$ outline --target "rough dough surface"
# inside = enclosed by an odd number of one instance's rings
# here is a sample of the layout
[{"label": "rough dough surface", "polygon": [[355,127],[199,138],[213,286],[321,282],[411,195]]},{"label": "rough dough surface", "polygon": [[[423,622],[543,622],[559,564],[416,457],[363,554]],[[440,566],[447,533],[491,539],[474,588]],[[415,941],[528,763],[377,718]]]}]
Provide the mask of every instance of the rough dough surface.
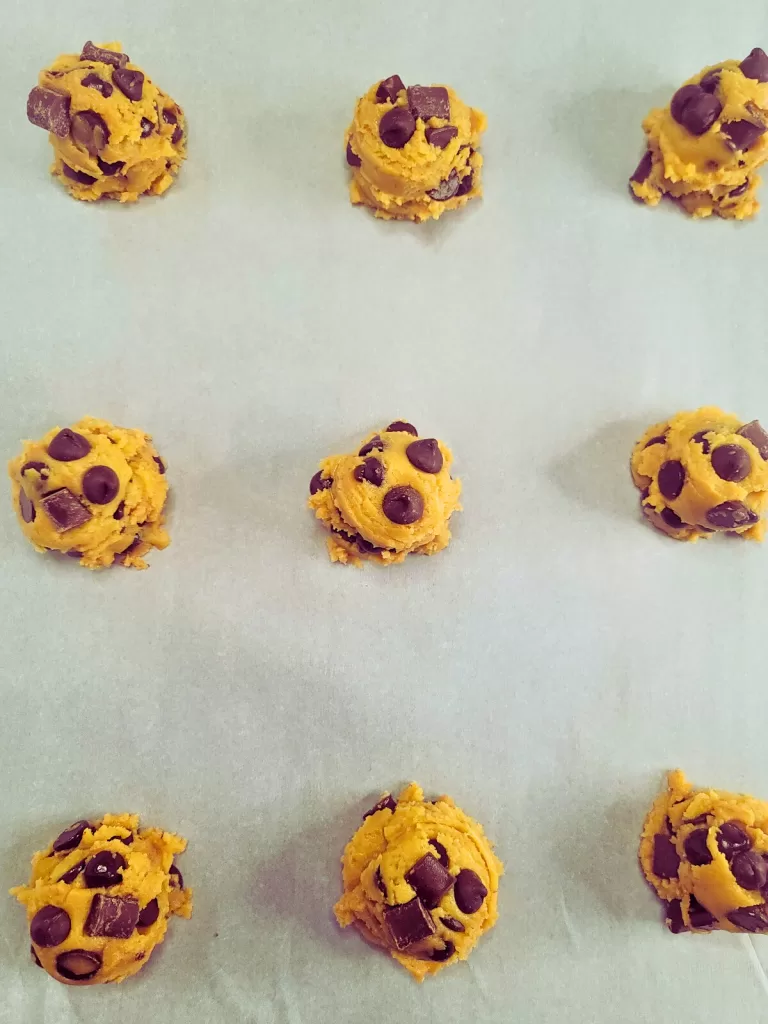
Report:
[{"label": "rough dough surface", "polygon": [[30,883],[9,890],[26,908],[32,942],[32,958],[56,979],[67,984],[91,985],[122,981],[142,969],[155,947],[163,941],[171,914],[189,918],[192,912],[192,890],[186,887],[172,859],[186,848],[185,839],[157,828],[140,829],[138,815],[106,815],[98,822],[79,821],[63,833],[45,850],[33,854]]},{"label": "rough dough surface", "polygon": [[163,462],[144,431],[114,426],[103,420],[86,417],[71,428],[54,428],[40,441],[25,441],[21,454],[9,463],[13,503],[24,535],[39,552],[54,551],[79,556],[81,565],[94,569],[118,563],[128,567],[147,568],[144,556],[153,548],[165,548],[171,542],[165,529],[163,511],[168,491]]},{"label": "rough dough surface", "polygon": [[682,772],[678,770],[668,774],[668,789],[657,797],[645,821],[639,851],[640,863],[646,878],[665,907],[666,923],[672,932],[724,930],[734,932],[768,932],[768,804],[751,796],[711,790],[694,790]]},{"label": "rough dough surface", "polygon": [[[351,169],[350,196],[352,203],[365,205],[373,209],[377,217],[424,221],[464,205],[472,198],[481,196],[481,170],[483,159],[477,148],[487,123],[484,113],[464,104],[451,88],[443,86],[405,88],[398,75],[374,84],[357,103],[353,119],[346,133],[347,161]],[[386,129],[394,117],[392,131]]]},{"label": "rough dough surface", "polygon": [[83,200],[106,198],[127,202],[134,201],[142,195],[161,195],[171,186],[186,155],[186,120],[180,107],[121,52],[120,42],[110,42],[99,48],[87,43],[81,55],[69,54],[61,56],[39,74],[39,86],[31,92],[28,103],[28,116],[32,122],[49,130],[55,158],[52,170],[75,198]]},{"label": "rough dough surface", "polygon": [[401,792],[396,802],[388,792],[366,815],[362,824],[345,848],[342,860],[344,894],[334,908],[340,926],[356,925],[364,938],[390,952],[419,982],[451,963],[467,959],[482,934],[496,924],[498,883],[503,868],[481,826],[459,809],[450,797],[442,796],[427,802],[420,787],[412,783]]},{"label": "rough dough surface", "polygon": [[415,426],[396,420],[387,429],[367,437],[358,454],[332,456],[322,461],[310,484],[309,506],[330,532],[327,543],[331,561],[360,565],[363,559],[385,564],[402,562],[408,554],[433,555],[447,546],[451,538],[449,523],[452,513],[460,508],[461,482],[450,475],[452,452],[435,438],[419,438]]},{"label": "rough dough surface", "polygon": [[632,478],[641,495],[641,506],[644,514],[653,525],[675,539],[693,541],[716,532],[736,533],[754,540],[762,540],[766,525],[760,517],[768,502],[768,436],[757,421],[746,423],[716,407],[703,407],[691,412],[681,412],[666,420],[649,427],[634,447],[631,459]]},{"label": "rough dough surface", "polygon": [[768,156],[768,56],[757,48],[742,62],[731,60],[707,67],[684,84],[665,108],[652,110],[642,122],[648,149],[629,182],[634,196],[654,207],[665,194],[678,200],[686,212],[695,217],[706,217],[714,213],[724,218],[743,219],[753,216],[759,208],[756,193],[761,180],[756,172]]}]

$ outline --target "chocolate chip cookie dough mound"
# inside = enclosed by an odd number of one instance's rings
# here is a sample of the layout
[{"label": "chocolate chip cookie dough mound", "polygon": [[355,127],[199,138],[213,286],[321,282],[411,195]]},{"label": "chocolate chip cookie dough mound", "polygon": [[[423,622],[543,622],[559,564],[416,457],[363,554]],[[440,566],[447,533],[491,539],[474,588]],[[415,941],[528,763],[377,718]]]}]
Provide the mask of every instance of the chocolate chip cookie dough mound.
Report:
[{"label": "chocolate chip cookie dough mound", "polygon": [[171,542],[164,528],[164,508],[168,491],[164,463],[153,446],[151,437],[139,430],[117,427],[105,421],[87,417],[70,428],[54,428],[40,441],[25,441],[21,454],[9,463],[13,503],[24,535],[39,552],[58,551],[79,559],[81,564],[92,569],[118,564],[142,569],[148,567],[143,557],[153,548],[165,548]]},{"label": "chocolate chip cookie dough mound", "polygon": [[343,853],[342,864],[344,894],[334,908],[340,926],[356,925],[364,938],[385,949],[419,981],[450,964],[467,958],[481,936],[496,924],[498,883],[503,868],[481,826],[458,808],[450,797],[442,796],[433,801],[425,801],[421,788],[412,783],[396,799],[387,793],[367,814]]},{"label": "chocolate chip cookie dough mound", "polygon": [[88,41],[79,55],[62,55],[39,75],[39,84],[30,93],[27,106],[28,120],[49,132],[55,159],[52,171],[75,198],[86,200],[106,198],[127,202],[134,201],[142,195],[161,195],[172,184],[186,155],[186,121],[181,108],[149,79],[122,51],[119,43],[108,43],[102,48]]},{"label": "chocolate chip cookie dough mound", "polygon": [[464,104],[451,88],[443,86],[405,86],[399,76],[395,75],[372,86],[357,104],[353,120],[346,134],[346,160],[352,171],[350,194],[352,203],[366,205],[374,210],[377,217],[424,221],[464,205],[470,199],[482,195],[480,177],[483,160],[477,148],[487,123],[484,113]]},{"label": "chocolate chip cookie dough mound", "polygon": [[452,513],[460,508],[461,483],[450,476],[452,454],[447,447],[434,438],[419,438],[416,428],[404,421],[395,421],[384,430],[367,438],[357,454],[334,456],[325,459],[310,483],[309,506],[330,532],[327,542],[331,561],[360,565],[362,559],[387,564],[403,561],[409,554],[433,555],[447,546],[451,538],[449,524]]},{"label": "chocolate chip cookie dough mound", "polygon": [[90,985],[122,981],[142,969],[155,947],[165,938],[169,918],[173,915],[189,918],[192,912],[192,891],[184,886],[182,876],[172,859],[186,849],[186,840],[157,828],[140,829],[138,815],[107,815],[97,822],[79,820],[59,835],[47,849],[33,854],[30,883],[9,890],[27,908],[33,960],[56,979],[66,984]]},{"label": "chocolate chip cookie dough mound", "polygon": [[742,61],[729,60],[706,68],[683,85],[674,95],[668,107],[651,111],[643,122],[648,148],[629,183],[635,197],[652,206],[656,206],[664,194],[676,199],[689,214],[695,217],[706,217],[714,213],[724,218],[743,219],[753,216],[760,207],[755,195],[761,180],[756,171],[768,159],[768,55],[757,47]]},{"label": "chocolate chip cookie dough mound", "polygon": [[768,434],[756,420],[746,423],[716,407],[703,407],[692,412],[681,412],[648,428],[632,450],[631,467],[633,481],[641,493],[641,510],[653,525],[674,539],[692,541],[720,532],[739,534],[752,540],[762,540],[766,526],[761,516],[768,503]]}]

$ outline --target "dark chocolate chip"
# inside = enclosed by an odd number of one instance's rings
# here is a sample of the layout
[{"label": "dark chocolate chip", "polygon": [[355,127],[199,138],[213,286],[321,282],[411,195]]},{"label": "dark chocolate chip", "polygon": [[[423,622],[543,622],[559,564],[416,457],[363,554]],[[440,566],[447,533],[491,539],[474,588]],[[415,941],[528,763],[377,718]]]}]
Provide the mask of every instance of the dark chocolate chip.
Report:
[{"label": "dark chocolate chip", "polygon": [[668,460],[661,465],[658,474],[658,484],[661,494],[668,500],[674,500],[679,496],[683,488],[685,480],[685,471],[681,462],[677,460]]},{"label": "dark chocolate chip", "polygon": [[137,900],[132,897],[111,896],[97,893],[92,900],[89,912],[84,927],[84,933],[92,937],[107,937],[119,939],[127,939],[132,935],[139,918],[139,905]]},{"label": "dark chocolate chip", "polygon": [[729,860],[737,854],[749,850],[752,846],[752,840],[738,821],[728,821],[721,826],[717,834],[717,842],[718,848]]},{"label": "dark chocolate chip", "polygon": [[381,810],[389,810],[394,812],[397,806],[395,801],[391,794],[387,793],[372,807],[363,815],[363,820]]},{"label": "dark chocolate chip", "polygon": [[457,198],[470,192],[473,186],[473,171],[470,170],[470,172],[460,179],[459,185],[455,194]]},{"label": "dark chocolate chip", "polygon": [[433,117],[447,120],[450,119],[450,105],[448,91],[443,87],[427,87],[416,85],[408,88],[407,92],[408,98],[408,106],[415,117],[426,121]]},{"label": "dark chocolate chip", "polygon": [[715,919],[713,915],[691,895],[689,901],[689,918],[691,927],[699,929],[704,929],[712,927],[715,923]]},{"label": "dark chocolate chip", "polygon": [[711,455],[712,466],[718,476],[723,480],[735,482],[740,481],[749,475],[751,468],[751,461],[748,453],[745,448],[737,444],[723,444],[713,449]]},{"label": "dark chocolate chip", "polygon": [[114,841],[116,840],[121,842],[125,845],[130,845],[134,842],[134,837],[132,833],[130,833],[126,836],[116,835],[110,837],[110,841]]},{"label": "dark chocolate chip", "polygon": [[368,541],[360,535],[355,535],[354,542],[360,551],[366,553],[373,553],[384,550]]},{"label": "dark chocolate chip", "polygon": [[81,60],[98,62],[108,64],[116,68],[122,68],[130,61],[126,54],[105,49],[95,46],[91,41],[87,41],[83,48],[80,57]]},{"label": "dark chocolate chip", "polygon": [[721,68],[717,68],[708,72],[700,81],[699,85],[705,92],[714,93],[718,86],[720,81],[722,70]]},{"label": "dark chocolate chip", "polygon": [[437,907],[443,895],[453,887],[455,880],[438,859],[428,852],[405,874],[405,880],[409,883],[428,910]]},{"label": "dark chocolate chip", "polygon": [[460,184],[460,180],[455,169],[451,169],[448,178],[441,181],[437,187],[431,190],[427,190],[427,195],[434,200],[442,202],[446,201],[456,196]]},{"label": "dark chocolate chip", "polygon": [[648,178],[651,172],[653,164],[652,153],[647,149],[632,175],[629,181],[640,184],[644,183]]},{"label": "dark chocolate chip", "polygon": [[443,467],[443,457],[436,439],[432,438],[416,440],[407,446],[406,453],[408,459],[414,467],[421,471],[433,474],[438,473]]},{"label": "dark chocolate chip", "polygon": [[734,529],[752,525],[759,521],[759,517],[741,501],[729,500],[721,503],[707,511],[706,518],[711,526],[717,529]]},{"label": "dark chocolate chip", "polygon": [[708,828],[699,828],[690,833],[684,842],[684,851],[688,860],[692,865],[699,866],[709,864],[712,860],[712,856],[707,846]]},{"label": "dark chocolate chip", "polygon": [[403,90],[405,87],[399,75],[394,75],[381,81],[376,92],[376,98],[377,102],[381,103],[388,102],[395,103],[399,92]]},{"label": "dark chocolate chip", "polygon": [[103,118],[95,112],[90,110],[76,112],[72,117],[71,134],[74,141],[85,148],[89,154],[94,157],[107,145],[110,135],[106,124]]},{"label": "dark chocolate chip", "polygon": [[99,157],[97,157],[97,163],[102,173],[108,176],[112,176],[121,173],[125,165],[124,161],[116,161],[111,163],[104,161]]},{"label": "dark chocolate chip", "polygon": [[730,867],[736,881],[742,888],[749,890],[759,890],[763,888],[768,880],[768,865],[761,855],[754,851],[750,850],[736,854],[731,861]]},{"label": "dark chocolate chip", "polygon": [[465,928],[462,922],[451,916],[442,917],[442,924],[449,929],[456,932],[463,932]]},{"label": "dark chocolate chip", "polygon": [[768,434],[757,420],[753,420],[741,427],[737,433],[752,442],[758,450],[760,455],[763,460],[768,461]]},{"label": "dark chocolate chip", "polygon": [[674,120],[680,124],[684,124],[682,118],[684,110],[688,103],[695,98],[699,97],[703,91],[699,85],[689,84],[676,91],[671,100],[670,105],[670,113]]},{"label": "dark chocolate chip", "polygon": [[37,911],[30,924],[30,935],[32,940],[36,945],[46,948],[54,947],[62,943],[68,936],[71,930],[71,920],[67,911],[57,906],[48,905]]},{"label": "dark chocolate chip", "polygon": [[70,128],[70,97],[38,86],[29,93],[27,104],[27,117],[31,123],[62,138],[66,138],[69,134]]},{"label": "dark chocolate chip", "polygon": [[748,151],[768,129],[765,125],[757,125],[745,119],[725,123],[721,127],[721,131],[733,148],[740,151]]},{"label": "dark chocolate chip", "polygon": [[705,91],[698,85],[689,85],[681,88],[674,96],[671,102],[670,111],[674,119],[694,135],[699,136],[703,134],[712,126],[719,116],[722,110],[722,105],[716,97]]},{"label": "dark chocolate chip", "polygon": [[376,450],[380,451],[384,451],[385,446],[384,443],[379,435],[375,435],[370,441],[363,445],[358,453],[359,456],[365,456]]},{"label": "dark chocolate chip", "polygon": [[75,432],[68,428],[64,428],[55,435],[48,447],[48,455],[57,461],[64,462],[76,461],[86,456],[91,451],[91,445],[84,436]]},{"label": "dark chocolate chip", "polygon": [[139,927],[148,927],[155,923],[159,916],[159,905],[157,899],[152,899],[145,907],[141,909],[137,923]]},{"label": "dark chocolate chip", "polygon": [[165,475],[166,471],[166,467],[165,464],[161,458],[157,456],[153,456],[153,461],[157,464],[160,475]]},{"label": "dark chocolate chip", "polygon": [[167,108],[162,111],[162,117],[165,122],[169,124],[174,124],[174,125],[178,123],[178,117],[176,113],[173,109]]},{"label": "dark chocolate chip", "polygon": [[91,824],[85,820],[79,820],[61,833],[54,841],[52,845],[52,851],[56,853],[73,849],[79,845],[86,829],[92,829]]},{"label": "dark chocolate chip", "polygon": [[445,149],[454,137],[458,136],[458,128],[450,125],[439,127],[427,127],[425,131],[426,139],[428,143],[441,149]]},{"label": "dark chocolate chip", "polygon": [[386,517],[392,522],[398,525],[410,525],[420,520],[424,514],[424,501],[420,493],[411,486],[397,486],[388,491],[383,500],[382,509]]},{"label": "dark chocolate chip", "polygon": [[148,137],[152,132],[155,126],[149,119],[143,117],[141,120],[141,137],[144,138]]},{"label": "dark chocolate chip", "polygon": [[184,132],[181,126],[177,125],[172,134],[171,139],[172,144],[178,145],[184,136]]},{"label": "dark chocolate chip", "polygon": [[448,940],[445,944],[444,948],[433,951],[430,958],[434,961],[441,962],[448,960],[455,953],[455,945],[452,941]]},{"label": "dark chocolate chip", "polygon": [[428,842],[436,851],[440,862],[444,868],[449,868],[449,857],[446,849],[437,839],[430,839]]},{"label": "dark chocolate chip", "polygon": [[694,434],[691,439],[694,442],[701,444],[704,454],[709,454],[711,447],[710,441],[705,436],[711,430],[703,430]]},{"label": "dark chocolate chip", "polygon": [[56,960],[56,968],[59,974],[68,980],[77,981],[89,980],[97,974],[102,964],[102,954],[93,950],[74,949],[66,951],[58,956]]},{"label": "dark chocolate chip", "polygon": [[348,141],[346,151],[346,160],[348,165],[354,167],[360,167],[362,163],[361,159],[355,154],[351,146],[351,142]]},{"label": "dark chocolate chip", "polygon": [[730,912],[726,915],[727,919],[735,926],[749,932],[755,932],[768,930],[768,906],[764,904],[743,908],[739,908]]},{"label": "dark chocolate chip", "polygon": [[311,478],[309,489],[311,496],[321,490],[329,489],[332,485],[332,478],[323,478],[321,469]]},{"label": "dark chocolate chip", "polygon": [[416,125],[415,118],[407,108],[401,107],[394,107],[384,114],[379,124],[379,136],[386,146],[399,149],[404,147],[414,134]]},{"label": "dark chocolate chip", "polygon": [[30,949],[31,956],[33,961],[38,967],[42,968],[43,966],[39,959],[35,950],[33,946],[31,946]]},{"label": "dark chocolate chip", "polygon": [[642,503],[649,497],[650,491],[650,487],[645,487],[640,493],[640,499]]},{"label": "dark chocolate chip", "polygon": [[114,90],[112,84],[92,72],[83,78],[81,83],[84,87],[93,88],[99,91],[105,99],[110,97]]},{"label": "dark chocolate chip", "polygon": [[750,53],[740,64],[740,69],[745,77],[756,80],[760,82],[768,82],[768,55],[760,48],[756,46]]},{"label": "dark chocolate chip", "polygon": [[19,495],[19,502],[20,512],[22,519],[25,523],[29,523],[34,522],[36,515],[36,510],[33,502],[27,495],[23,488],[20,488]]},{"label": "dark chocolate chip", "polygon": [[63,488],[45,496],[41,500],[42,508],[51,520],[58,533],[63,533],[83,525],[92,518],[92,514],[68,489]]},{"label": "dark chocolate chip", "polygon": [[120,481],[114,470],[107,466],[97,465],[88,470],[84,475],[82,482],[83,493],[86,499],[94,504],[105,505],[113,501],[118,495],[120,488]]},{"label": "dark chocolate chip", "polygon": [[77,170],[65,163],[62,163],[62,171],[64,176],[80,184],[89,185],[93,183],[98,179],[82,171]]},{"label": "dark chocolate chip", "polygon": [[[699,815],[692,819],[684,819],[684,823],[698,825],[707,824],[708,820],[708,814],[704,813]],[[669,819],[667,817],[667,822],[671,831],[671,823],[669,823]]]},{"label": "dark chocolate chip", "polygon": [[120,871],[126,869],[126,860],[118,853],[107,850],[102,850],[87,861],[84,871],[84,879],[87,888],[106,887],[118,884],[123,880]]},{"label": "dark chocolate chip", "polygon": [[488,890],[476,873],[470,869],[462,869],[455,880],[454,897],[456,904],[461,912],[467,914],[473,914],[479,910],[487,896]]},{"label": "dark chocolate chip", "polygon": [[666,922],[670,931],[676,934],[687,930],[683,920],[681,902],[680,900],[673,900],[666,903],[665,912]]},{"label": "dark chocolate chip", "polygon": [[386,899],[387,897],[387,889],[382,877],[380,867],[377,867],[374,877],[377,887]]},{"label": "dark chocolate chip", "polygon": [[670,508],[666,507],[660,512],[660,517],[665,524],[671,528],[676,529],[680,529],[686,525],[682,519]]},{"label": "dark chocolate chip", "polygon": [[127,98],[133,101],[138,101],[142,99],[144,78],[144,74],[140,71],[119,67],[113,73],[113,82]]},{"label": "dark chocolate chip", "polygon": [[124,517],[125,501],[121,501],[113,515],[114,519],[119,521],[123,519]]},{"label": "dark chocolate chip", "polygon": [[644,448],[660,444],[664,444],[666,441],[666,434],[661,435],[657,435],[648,440],[644,446]]},{"label": "dark chocolate chip", "polygon": [[434,921],[417,896],[408,903],[384,907],[385,919],[397,949],[402,950],[413,944],[426,938],[436,931]]},{"label": "dark chocolate chip", "polygon": [[82,557],[82,552],[75,550],[70,550],[65,553],[67,557],[78,559]]},{"label": "dark chocolate chip", "polygon": [[178,867],[174,864],[172,864],[169,870],[170,882],[171,886],[175,888],[182,889],[184,888],[183,876]]},{"label": "dark chocolate chip", "polygon": [[414,436],[418,436],[418,431],[413,425],[405,421],[394,421],[387,427],[385,432],[405,432],[413,435]]},{"label": "dark chocolate chip", "polygon": [[680,860],[674,845],[669,836],[662,834],[656,834],[654,840],[652,870],[658,877],[666,879],[677,878]]},{"label": "dark chocolate chip", "polygon": [[37,461],[29,461],[22,466],[20,473],[23,477],[28,471],[36,471],[44,481],[48,479],[49,475],[49,469],[45,463]]},{"label": "dark chocolate chip", "polygon": [[366,481],[378,487],[382,485],[384,478],[384,466],[377,458],[371,457],[367,457],[363,463],[355,467],[353,471],[353,475],[356,480],[360,482]]},{"label": "dark chocolate chip", "polygon": [[749,178],[740,185],[728,192],[728,196],[734,198],[738,197],[746,193],[750,185]]},{"label": "dark chocolate chip", "polygon": [[60,880],[70,885],[79,875],[84,869],[86,861],[84,860],[75,865],[62,875]]}]

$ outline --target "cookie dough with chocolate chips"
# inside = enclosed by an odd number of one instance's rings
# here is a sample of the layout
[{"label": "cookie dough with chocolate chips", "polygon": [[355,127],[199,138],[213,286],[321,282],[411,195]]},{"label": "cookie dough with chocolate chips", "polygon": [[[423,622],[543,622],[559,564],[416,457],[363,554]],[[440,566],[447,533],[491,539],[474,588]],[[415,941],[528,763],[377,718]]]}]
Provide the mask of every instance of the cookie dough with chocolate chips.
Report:
[{"label": "cookie dough with chocolate chips", "polygon": [[121,981],[140,971],[156,946],[164,940],[169,918],[173,915],[189,918],[192,912],[192,890],[184,886],[183,879],[172,859],[186,849],[186,839],[156,828],[140,828],[137,814],[106,815],[98,821],[79,820],[59,835],[47,849],[33,854],[30,883],[9,890],[25,906],[29,923],[32,960],[56,979],[66,984],[90,985]]},{"label": "cookie dough with chocolate chips", "polygon": [[710,790],[694,790],[682,772],[678,770],[669,773],[667,790],[657,797],[645,821],[639,851],[640,863],[645,876],[663,904],[667,926],[673,932],[693,931],[768,932],[768,803],[748,795]]},{"label": "cookie dough with chocolate chips", "polygon": [[403,561],[409,554],[435,554],[447,546],[451,538],[449,524],[452,513],[460,509],[461,482],[450,475],[452,455],[447,447],[434,438],[420,438],[413,424],[396,420],[385,429],[368,437],[357,454],[333,456],[325,459],[310,482],[309,506],[330,532],[327,541],[331,561],[359,565],[363,559],[387,564]]},{"label": "cookie dough with chocolate chips", "polygon": [[759,208],[756,193],[761,180],[756,172],[768,157],[768,54],[756,47],[743,61],[729,60],[708,67],[690,79],[676,92],[667,108],[652,110],[643,122],[648,148],[630,180],[630,188],[636,198],[654,207],[664,195],[677,200],[686,212],[694,217],[718,216],[738,220],[752,217]]},{"label": "cookie dough with chocolate chips", "polygon": [[379,218],[424,221],[464,205],[470,199],[482,195],[480,178],[483,159],[477,148],[488,121],[482,112],[463,103],[451,88],[444,86],[405,86],[399,76],[395,75],[373,85],[357,104],[353,120],[346,133],[346,159],[351,170],[350,195],[352,203],[368,205]]},{"label": "cookie dough with chocolate chips", "polygon": [[768,434],[756,420],[746,423],[716,407],[703,407],[692,412],[681,412],[666,420],[649,427],[634,447],[631,459],[632,478],[641,495],[641,510],[653,525],[674,539],[692,541],[721,532],[736,533],[754,540],[763,540],[766,523],[760,518],[768,503]]},{"label": "cookie dough with chocolate chips", "polygon": [[164,527],[164,508],[168,491],[165,464],[153,446],[151,437],[140,430],[113,426],[105,421],[88,417],[68,428],[54,428],[40,441],[24,441],[22,453],[9,463],[13,503],[24,535],[39,552],[57,551],[79,559],[82,565],[92,569],[118,564],[141,569],[148,567],[143,557],[153,548],[165,548],[171,542]]},{"label": "cookie dough with chocolate chips", "polygon": [[496,924],[498,883],[503,868],[481,826],[459,809],[448,795],[427,802],[420,787],[413,782],[395,799],[388,793],[364,815],[363,823],[347,845],[342,858],[344,894],[333,909],[342,928],[354,923],[364,938],[386,950],[419,981],[458,960],[466,960],[482,935]]},{"label": "cookie dough with chocolate chips", "polygon": [[186,155],[186,120],[180,107],[135,65],[116,42],[96,46],[89,40],[80,54],[62,55],[39,74],[39,83],[30,93],[27,106],[28,120],[47,131],[54,150],[53,173],[76,199],[90,200],[105,198],[131,203],[143,195],[161,195],[171,186]]}]

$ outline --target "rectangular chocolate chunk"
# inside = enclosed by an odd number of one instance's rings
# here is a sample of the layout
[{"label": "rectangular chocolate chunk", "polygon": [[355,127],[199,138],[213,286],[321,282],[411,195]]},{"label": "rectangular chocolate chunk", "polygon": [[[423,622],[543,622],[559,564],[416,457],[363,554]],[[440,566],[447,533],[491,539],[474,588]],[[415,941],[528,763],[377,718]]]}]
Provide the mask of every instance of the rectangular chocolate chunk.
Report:
[{"label": "rectangular chocolate chunk", "polygon": [[93,898],[87,919],[84,928],[85,933],[92,937],[106,937],[122,939],[129,938],[133,933],[139,918],[139,901],[132,897],[111,896],[103,894],[96,894]]},{"label": "rectangular chocolate chunk", "polygon": [[413,115],[425,121],[432,117],[442,118],[446,120],[450,119],[450,104],[447,89],[443,87],[427,87],[416,85],[407,88],[408,105]]},{"label": "rectangular chocolate chunk", "polygon": [[123,68],[129,62],[129,58],[126,54],[105,49],[95,46],[92,41],[88,41],[84,46],[80,56],[80,60],[94,61],[111,65],[117,68]]},{"label": "rectangular chocolate chunk", "polygon": [[27,103],[27,117],[31,123],[65,139],[70,133],[70,97],[54,91],[37,86],[30,92]]},{"label": "rectangular chocolate chunk", "polygon": [[409,883],[426,907],[432,909],[437,907],[443,895],[453,887],[455,879],[439,860],[428,852],[405,874],[405,881]]},{"label": "rectangular chocolate chunk", "polygon": [[386,921],[395,944],[398,950],[402,950],[415,943],[435,933],[436,927],[431,916],[418,897],[405,904],[386,906],[384,912]]},{"label": "rectangular chocolate chunk", "polygon": [[44,496],[40,502],[45,512],[52,521],[57,532],[63,533],[87,523],[92,517],[92,513],[82,505],[75,495],[67,489],[63,488]]}]

